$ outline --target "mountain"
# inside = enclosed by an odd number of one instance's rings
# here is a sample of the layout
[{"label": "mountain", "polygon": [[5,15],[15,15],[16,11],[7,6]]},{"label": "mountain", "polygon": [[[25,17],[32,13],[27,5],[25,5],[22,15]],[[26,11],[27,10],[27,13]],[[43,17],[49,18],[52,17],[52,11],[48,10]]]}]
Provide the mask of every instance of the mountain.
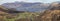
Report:
[{"label": "mountain", "polygon": [[16,2],[12,3],[5,3],[1,5],[6,7],[4,8],[12,9],[10,8],[14,8],[18,11],[24,11],[35,12],[39,12],[44,10],[48,8],[49,4],[47,3],[36,2],[34,3],[22,2]]}]

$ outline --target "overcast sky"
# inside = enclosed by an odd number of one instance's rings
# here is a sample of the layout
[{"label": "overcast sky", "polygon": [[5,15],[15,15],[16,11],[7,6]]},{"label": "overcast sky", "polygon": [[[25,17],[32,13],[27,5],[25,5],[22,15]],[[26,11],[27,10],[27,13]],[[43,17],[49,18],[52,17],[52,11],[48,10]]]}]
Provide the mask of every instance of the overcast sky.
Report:
[{"label": "overcast sky", "polygon": [[30,2],[38,2],[49,3],[57,1],[60,1],[60,0],[0,0],[0,4],[2,4],[8,2],[13,2],[18,1],[21,2],[19,1]]}]

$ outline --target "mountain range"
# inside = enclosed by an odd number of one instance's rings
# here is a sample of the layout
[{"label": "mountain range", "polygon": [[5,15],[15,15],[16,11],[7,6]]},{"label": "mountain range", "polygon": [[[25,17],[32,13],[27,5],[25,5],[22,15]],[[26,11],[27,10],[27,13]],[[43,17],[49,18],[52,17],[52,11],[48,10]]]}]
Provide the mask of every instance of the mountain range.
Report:
[{"label": "mountain range", "polygon": [[5,3],[1,5],[4,6],[4,7],[9,9],[13,8],[17,10],[18,11],[24,11],[35,12],[42,12],[48,8],[50,4],[46,3],[37,2],[33,3],[23,2],[16,2],[12,3]]}]

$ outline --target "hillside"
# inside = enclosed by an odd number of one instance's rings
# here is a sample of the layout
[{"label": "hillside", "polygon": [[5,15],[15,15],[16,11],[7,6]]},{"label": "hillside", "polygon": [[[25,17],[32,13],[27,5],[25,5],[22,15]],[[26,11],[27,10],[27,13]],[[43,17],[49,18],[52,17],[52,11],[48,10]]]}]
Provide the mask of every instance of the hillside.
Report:
[{"label": "hillside", "polygon": [[58,2],[54,2],[48,7],[51,8],[47,10],[42,13],[43,14],[37,17],[41,20],[38,21],[60,21],[60,4]]},{"label": "hillside", "polygon": [[[14,12],[13,10],[9,10],[13,12],[13,13],[9,13],[8,14],[9,9],[3,8],[5,7],[0,5],[0,21],[22,21],[25,20],[26,21],[26,20],[30,21],[30,19],[33,20],[34,16],[39,16],[40,13],[36,13],[30,12],[22,12],[21,14],[21,10],[19,13],[14,13]],[[19,20],[19,19],[20,19],[21,20]]]}]

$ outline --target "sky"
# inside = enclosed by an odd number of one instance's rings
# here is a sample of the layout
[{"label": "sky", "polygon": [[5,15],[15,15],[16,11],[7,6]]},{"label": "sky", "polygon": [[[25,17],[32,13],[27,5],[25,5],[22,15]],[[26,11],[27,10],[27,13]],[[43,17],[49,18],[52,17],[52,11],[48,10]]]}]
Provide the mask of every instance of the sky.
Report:
[{"label": "sky", "polygon": [[0,4],[7,3],[9,3],[17,1],[22,2],[20,1],[27,2],[38,2],[49,3],[57,1],[60,1],[60,0],[0,0]]}]

